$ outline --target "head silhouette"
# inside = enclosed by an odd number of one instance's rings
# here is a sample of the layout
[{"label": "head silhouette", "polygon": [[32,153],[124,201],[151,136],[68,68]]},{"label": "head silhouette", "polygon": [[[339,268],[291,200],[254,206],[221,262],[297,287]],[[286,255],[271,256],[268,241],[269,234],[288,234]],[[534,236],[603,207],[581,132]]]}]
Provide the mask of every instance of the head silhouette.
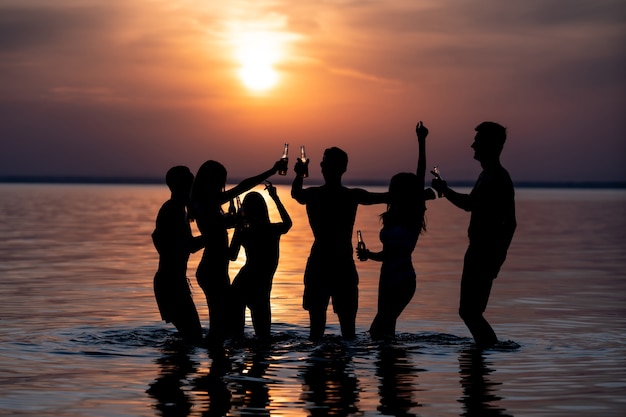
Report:
[{"label": "head silhouette", "polygon": [[418,195],[414,192],[417,188],[418,184],[418,178],[414,173],[402,172],[394,175],[391,179],[389,187],[389,192],[390,204],[406,204],[418,201]]},{"label": "head silhouette", "polygon": [[188,167],[184,166],[174,166],[167,171],[165,181],[166,179],[166,184],[172,193],[178,195],[184,195],[188,196],[194,179],[194,177]]},{"label": "head silhouette", "polygon": [[320,165],[322,169],[322,173],[325,180],[340,179],[347,169],[348,157],[347,153],[338,147],[332,147],[325,150],[322,161]]},{"label": "head silhouette", "polygon": [[197,173],[191,191],[191,198],[193,203],[209,203],[207,202],[219,203],[219,197],[226,185],[227,171],[223,165],[216,161],[209,160],[202,164]]},{"label": "head silhouette", "polygon": [[487,162],[498,159],[500,155],[506,140],[506,128],[499,124],[498,123],[486,121],[478,125],[475,129],[476,133],[472,147],[474,150],[474,159],[475,159],[481,162]]},{"label": "head silhouette", "polygon": [[424,200],[423,192],[420,188],[418,177],[413,173],[403,172],[395,175],[391,178],[389,188],[389,201],[386,213],[383,214],[383,221],[387,224],[402,224],[408,226],[423,228],[424,224],[425,201]]},{"label": "head silhouette", "polygon": [[242,210],[246,220],[249,225],[269,224],[270,220],[269,215],[268,208],[264,198],[259,192],[248,192],[244,198],[242,204]]}]

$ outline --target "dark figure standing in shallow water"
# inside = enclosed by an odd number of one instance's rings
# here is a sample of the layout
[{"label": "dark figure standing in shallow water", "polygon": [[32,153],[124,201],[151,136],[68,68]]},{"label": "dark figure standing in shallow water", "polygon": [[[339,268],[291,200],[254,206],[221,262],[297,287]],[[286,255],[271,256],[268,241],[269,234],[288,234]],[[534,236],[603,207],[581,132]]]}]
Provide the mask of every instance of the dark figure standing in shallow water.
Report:
[{"label": "dark figure standing in shallow water", "polygon": [[170,169],[166,175],[166,183],[171,192],[171,198],[163,204],[159,211],[156,221],[156,227],[152,235],[153,243],[159,254],[159,266],[154,278],[154,291],[159,310],[163,320],[173,323],[184,341],[193,344],[199,343],[202,339],[202,330],[197,311],[193,301],[186,274],[188,261],[190,254],[200,250],[204,244],[201,236],[193,237],[187,216],[187,206],[189,202],[189,195],[194,176],[186,166],[177,166]]},{"label": "dark figure standing in shallow water", "polygon": [[358,204],[367,205],[388,202],[388,193],[372,193],[362,189],[344,187],[341,182],[342,176],[347,169],[348,155],[336,146],[325,150],[323,159],[320,165],[325,182],[322,186],[303,189],[303,178],[307,168],[305,163],[298,161],[295,166],[296,176],[292,184],[291,196],[301,204],[305,205],[314,240],[305,270],[303,305],[304,309],[309,311],[310,323],[310,339],[315,341],[321,338],[325,331],[327,307],[331,298],[334,311],[339,319],[342,336],[347,339],[355,338],[355,324],[358,307],[358,276],[353,257],[352,236]]},{"label": "dark figure standing in shallow water", "polygon": [[246,262],[238,273],[232,284],[233,326],[232,332],[234,337],[243,337],[245,324],[245,310],[247,306],[250,310],[255,333],[258,338],[265,339],[269,338],[271,327],[271,318],[270,295],[273,279],[279,260],[279,245],[280,237],[289,231],[292,225],[292,220],[278,196],[276,188],[269,183],[266,189],[276,205],[282,221],[277,223],[271,223],[267,205],[262,195],[257,192],[250,192],[244,197],[241,209],[241,223],[235,230],[231,244],[231,260],[236,260],[241,246],[245,248]]},{"label": "dark figure standing in shallow water", "polygon": [[228,322],[231,310],[230,299],[229,256],[228,229],[235,226],[235,217],[223,212],[222,205],[254,187],[281,169],[286,169],[286,162],[280,161],[276,162],[272,168],[256,176],[244,180],[239,184],[229,190],[225,190],[227,175],[225,167],[217,161],[208,160],[199,168],[192,186],[190,212],[191,218],[195,220],[200,231],[206,243],[204,251],[196,272],[196,277],[199,284],[206,296],[210,319],[210,326],[209,339],[212,347],[220,347],[228,335]]},{"label": "dark figure standing in shallow water", "polygon": [[379,281],[378,310],[369,330],[372,339],[394,338],[397,319],[414,296],[416,289],[416,274],[413,266],[412,257],[418,238],[425,226],[425,201],[435,197],[431,189],[424,190],[424,181],[426,169],[425,143],[428,131],[421,121],[416,127],[419,149],[416,173],[400,173],[393,176],[389,186],[389,201],[386,212],[381,215],[383,226],[380,232],[380,239],[384,248],[379,252],[373,252],[365,248],[357,249],[357,257],[363,261],[370,259],[382,262]]},{"label": "dark figure standing in shallow water", "polygon": [[500,157],[506,138],[506,128],[494,122],[484,122],[475,127],[476,133],[472,146],[474,150],[474,159],[480,162],[483,169],[469,195],[458,193],[448,187],[446,182],[437,177],[432,182],[433,188],[444,195],[454,205],[471,213],[470,222],[468,231],[469,245],[465,255],[461,284],[459,313],[472,334],[478,348],[489,348],[498,342],[496,334],[483,315],[489,299],[493,281],[497,276],[504,262],[517,225],[515,216],[514,187],[509,174],[501,164]]}]

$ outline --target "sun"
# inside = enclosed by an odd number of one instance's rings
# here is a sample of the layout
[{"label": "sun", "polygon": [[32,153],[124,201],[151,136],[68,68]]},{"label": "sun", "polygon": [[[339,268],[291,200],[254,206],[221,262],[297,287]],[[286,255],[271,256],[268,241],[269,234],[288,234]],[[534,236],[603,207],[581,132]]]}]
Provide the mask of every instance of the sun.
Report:
[{"label": "sun", "polygon": [[248,88],[255,91],[265,91],[275,86],[278,82],[279,78],[279,73],[274,67],[281,58],[281,42],[279,36],[271,32],[263,31],[240,33],[236,41],[236,54],[240,67],[238,74],[241,81]]},{"label": "sun", "polygon": [[277,72],[270,63],[251,59],[251,60],[242,65],[239,71],[239,76],[244,85],[249,88],[256,91],[262,91],[270,89],[276,85],[279,77]]}]

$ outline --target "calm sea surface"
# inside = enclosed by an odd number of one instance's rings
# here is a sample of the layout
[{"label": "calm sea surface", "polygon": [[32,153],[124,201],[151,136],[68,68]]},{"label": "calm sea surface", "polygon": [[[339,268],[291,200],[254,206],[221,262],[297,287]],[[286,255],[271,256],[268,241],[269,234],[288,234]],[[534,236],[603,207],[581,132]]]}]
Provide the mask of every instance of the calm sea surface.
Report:
[{"label": "calm sea surface", "polygon": [[[360,302],[356,342],[345,343],[340,340],[336,316],[329,310],[328,336],[320,345],[308,342],[308,314],[301,308],[302,274],[312,239],[304,208],[290,199],[288,186],[279,186],[279,194],[295,222],[291,231],[281,239],[281,258],[272,293],[273,346],[255,346],[248,317],[249,342],[228,347],[226,358],[210,358],[205,348],[181,349],[173,327],[160,321],[151,285],[158,259],[150,238],[158,208],[169,196],[165,186],[47,185],[0,184],[0,415],[13,416],[302,416],[626,416],[626,190],[518,189],[517,196],[518,229],[506,263],[494,287],[487,314],[503,345],[479,354],[472,351],[472,339],[457,315],[457,297],[469,217],[443,199],[428,203],[428,230],[420,239],[413,258],[418,277],[418,292],[398,323],[399,340],[384,345],[371,341],[366,332],[376,311],[378,262],[357,262],[360,278]],[[384,206],[360,207],[355,227],[362,230],[368,247],[378,249],[379,216]],[[193,254],[188,268],[196,303],[205,328],[209,325],[206,303],[193,275],[201,254]],[[244,261],[243,254],[231,266],[231,279]]]}]

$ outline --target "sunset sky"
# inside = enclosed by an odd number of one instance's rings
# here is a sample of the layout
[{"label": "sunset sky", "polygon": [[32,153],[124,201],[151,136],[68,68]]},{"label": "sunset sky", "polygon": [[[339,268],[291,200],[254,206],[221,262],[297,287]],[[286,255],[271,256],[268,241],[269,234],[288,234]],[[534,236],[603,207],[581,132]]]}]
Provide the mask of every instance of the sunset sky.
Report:
[{"label": "sunset sky", "polygon": [[305,2],[281,0],[0,0],[0,176],[19,175],[161,177],[171,165],[187,164],[194,172],[207,158],[220,161],[229,169],[229,178],[242,178],[264,170],[280,157],[284,141],[290,144],[291,167],[300,144],[306,145],[313,180],[319,177],[319,161],[325,147],[340,146],[351,156],[346,179],[388,179],[394,172],[415,170],[417,145],[413,128],[420,119],[431,131],[427,144],[429,165],[439,164],[445,179],[474,180],[480,169],[470,150],[476,124],[487,119],[506,125],[509,135],[502,159],[516,181],[626,181],[626,3],[622,0],[334,0]]}]

